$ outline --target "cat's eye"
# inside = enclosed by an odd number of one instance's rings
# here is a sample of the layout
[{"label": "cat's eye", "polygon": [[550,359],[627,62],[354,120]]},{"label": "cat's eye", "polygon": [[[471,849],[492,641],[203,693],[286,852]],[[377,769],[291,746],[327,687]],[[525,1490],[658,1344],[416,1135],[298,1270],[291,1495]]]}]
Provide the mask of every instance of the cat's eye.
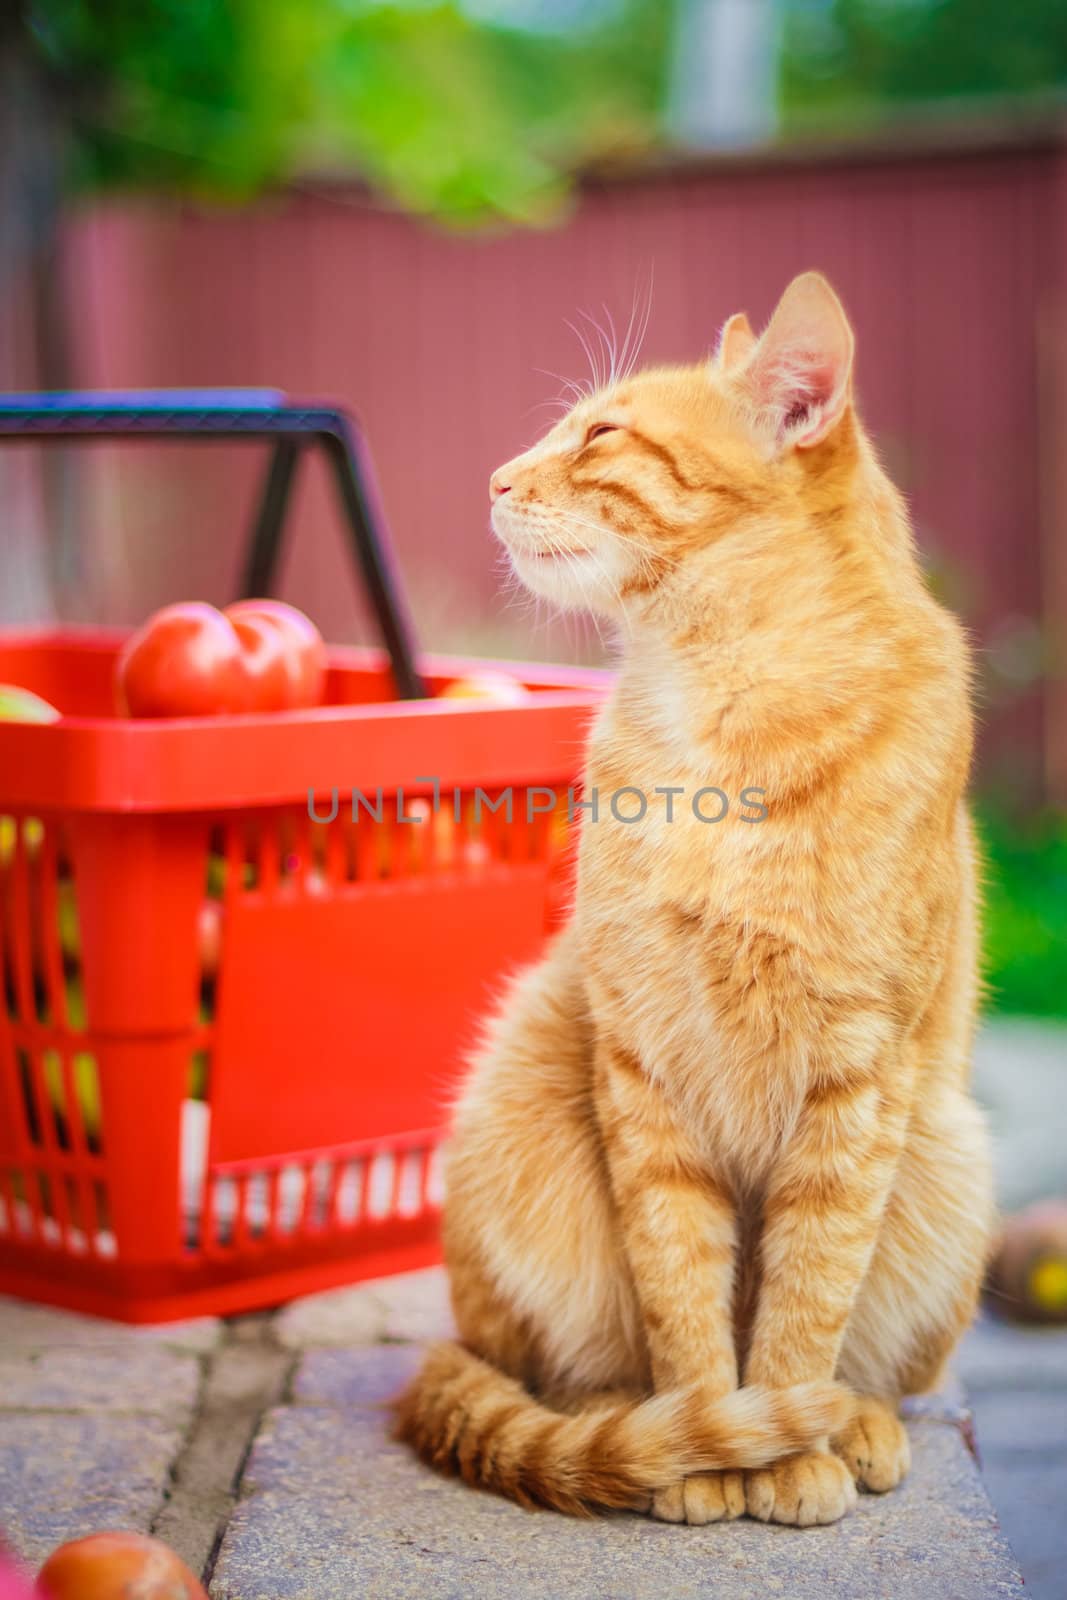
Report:
[{"label": "cat's eye", "polygon": [[585,443],[587,445],[597,438],[612,432],[619,431],[618,425],[607,422],[603,422],[592,425],[589,429],[586,436]]}]

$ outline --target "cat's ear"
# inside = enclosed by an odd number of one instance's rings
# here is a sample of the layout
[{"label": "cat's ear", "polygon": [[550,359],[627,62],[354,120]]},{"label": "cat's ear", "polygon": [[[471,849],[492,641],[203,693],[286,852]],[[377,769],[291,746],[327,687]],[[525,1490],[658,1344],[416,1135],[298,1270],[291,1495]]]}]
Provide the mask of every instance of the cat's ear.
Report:
[{"label": "cat's ear", "polygon": [[746,314],[739,312],[731,316],[722,327],[716,350],[715,364],[719,371],[728,371],[740,365],[751,352],[757,341]]},{"label": "cat's ear", "polygon": [[772,431],[778,447],[810,448],[826,438],[840,421],[850,402],[854,338],[842,305],[824,276],[810,271],[794,279],[786,289],[768,325],[737,376],[762,428]]}]

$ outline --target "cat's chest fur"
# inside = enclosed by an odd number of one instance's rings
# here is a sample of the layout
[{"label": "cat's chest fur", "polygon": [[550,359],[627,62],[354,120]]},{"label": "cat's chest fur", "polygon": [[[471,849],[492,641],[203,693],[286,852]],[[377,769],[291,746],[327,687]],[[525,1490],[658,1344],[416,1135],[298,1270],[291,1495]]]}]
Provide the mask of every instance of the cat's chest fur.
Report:
[{"label": "cat's chest fur", "polygon": [[[582,835],[578,924],[595,1020],[619,1038],[661,1082],[698,1146],[717,1167],[735,1167],[740,1179],[750,1183],[766,1167],[795,1116],[804,1093],[804,1040],[795,1038],[783,1052],[775,1007],[788,997],[776,992],[771,971],[761,969],[752,952],[790,941],[788,880],[793,870],[787,836],[770,811],[762,821],[744,821],[739,775],[724,770],[721,784],[707,763],[698,771],[680,761],[673,740],[651,736],[629,743],[628,773],[620,768],[618,740],[595,738],[586,781],[597,796],[596,818],[587,810]],[[623,784],[639,793],[618,794]],[[668,801],[665,789],[681,789]]]}]

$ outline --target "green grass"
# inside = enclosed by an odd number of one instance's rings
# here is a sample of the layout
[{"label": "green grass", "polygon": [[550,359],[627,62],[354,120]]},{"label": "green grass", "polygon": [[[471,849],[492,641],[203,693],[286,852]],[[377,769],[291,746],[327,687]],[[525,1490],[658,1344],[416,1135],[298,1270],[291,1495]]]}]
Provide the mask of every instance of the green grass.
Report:
[{"label": "green grass", "polygon": [[986,855],[985,968],[989,1011],[1067,1018],[1067,812],[1048,812],[1022,820],[987,804],[978,804],[977,820]]}]

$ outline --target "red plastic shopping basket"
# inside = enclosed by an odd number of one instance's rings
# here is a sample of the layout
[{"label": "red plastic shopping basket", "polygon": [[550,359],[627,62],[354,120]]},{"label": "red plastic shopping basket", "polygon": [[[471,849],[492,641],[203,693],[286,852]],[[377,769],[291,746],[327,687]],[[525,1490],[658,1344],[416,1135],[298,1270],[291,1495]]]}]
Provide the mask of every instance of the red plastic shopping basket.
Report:
[{"label": "red plastic shopping basket", "polygon": [[242,590],[269,592],[293,470],[304,449],[323,447],[332,461],[356,554],[386,637],[387,652],[331,650],[326,705],[310,712],[158,722],[121,720],[112,713],[112,665],[122,634],[66,631],[0,632],[0,679],[41,693],[65,714],[55,725],[0,724],[0,1291],[133,1321],[248,1310],[295,1294],[438,1260],[439,1147],[457,1067],[503,974],[534,956],[567,903],[566,799],[605,675],[578,669],[512,668],[533,693],[519,706],[420,697],[486,663],[430,657],[416,664],[358,436],[344,414],[267,395],[213,393],[0,400],[0,438],[223,436],[273,441],[272,460]]}]

